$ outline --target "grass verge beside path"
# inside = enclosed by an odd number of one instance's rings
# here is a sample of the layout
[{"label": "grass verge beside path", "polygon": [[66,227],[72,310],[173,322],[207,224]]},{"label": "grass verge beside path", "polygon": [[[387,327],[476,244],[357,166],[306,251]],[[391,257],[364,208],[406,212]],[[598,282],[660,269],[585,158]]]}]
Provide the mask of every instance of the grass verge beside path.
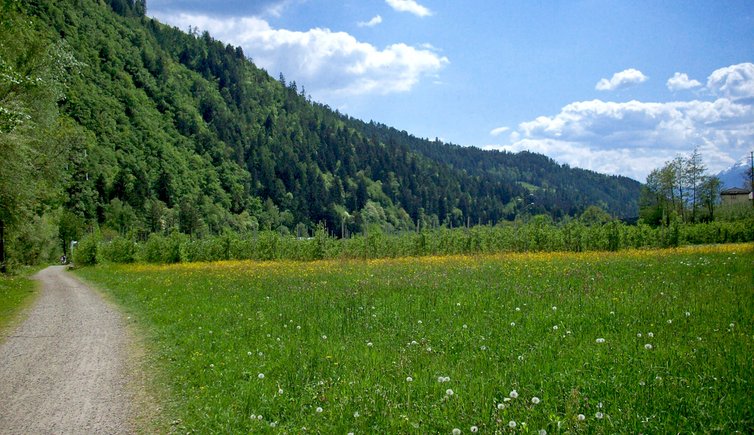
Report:
[{"label": "grass verge beside path", "polygon": [[289,432],[336,433],[451,433],[455,427],[464,433],[523,432],[653,433],[749,431],[754,425],[754,255],[751,244],[581,254],[561,253],[434,257],[341,262],[225,262],[170,265],[112,265],[81,269],[76,273],[105,289],[146,332],[155,366],[172,397],[167,413],[176,431],[207,433]]},{"label": "grass verge beside path", "polygon": [[20,313],[33,302],[34,298],[33,296],[37,294],[38,285],[29,277],[42,268],[37,267],[35,268],[26,268],[16,275],[0,275],[0,342],[9,329],[13,327]]}]

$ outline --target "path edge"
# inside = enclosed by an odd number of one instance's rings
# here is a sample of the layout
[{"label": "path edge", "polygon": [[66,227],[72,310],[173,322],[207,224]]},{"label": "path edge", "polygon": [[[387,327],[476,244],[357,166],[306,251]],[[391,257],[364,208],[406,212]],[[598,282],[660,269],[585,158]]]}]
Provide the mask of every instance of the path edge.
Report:
[{"label": "path edge", "polygon": [[127,392],[131,402],[131,408],[129,414],[129,422],[135,433],[150,434],[172,432],[167,429],[164,404],[168,396],[160,381],[162,375],[153,369],[159,365],[151,363],[155,358],[156,353],[151,351],[146,332],[125,310],[106,289],[76,273],[77,268],[71,268],[64,271],[92,290],[110,307],[119,315],[119,321],[124,327],[125,335],[125,377],[127,381]]}]

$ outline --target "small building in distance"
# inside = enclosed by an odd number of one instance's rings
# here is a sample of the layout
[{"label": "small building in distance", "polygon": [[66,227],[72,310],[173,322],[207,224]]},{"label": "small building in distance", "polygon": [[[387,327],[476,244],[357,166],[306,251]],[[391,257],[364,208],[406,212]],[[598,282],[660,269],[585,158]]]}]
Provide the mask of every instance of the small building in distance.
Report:
[{"label": "small building in distance", "polygon": [[723,190],[720,193],[722,205],[745,204],[752,200],[752,193],[750,189],[742,188],[738,187],[734,187]]}]

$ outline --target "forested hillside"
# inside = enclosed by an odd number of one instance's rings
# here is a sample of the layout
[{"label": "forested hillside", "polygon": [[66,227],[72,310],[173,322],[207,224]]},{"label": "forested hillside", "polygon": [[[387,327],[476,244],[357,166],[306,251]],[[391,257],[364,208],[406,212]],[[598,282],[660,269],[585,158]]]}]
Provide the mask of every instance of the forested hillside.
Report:
[{"label": "forested hillside", "polygon": [[0,183],[0,231],[4,225],[19,246],[23,240],[40,235],[39,225],[67,240],[97,226],[141,238],[151,232],[179,231],[196,236],[261,228],[300,233],[322,223],[334,233],[357,232],[373,224],[386,231],[415,229],[417,224],[425,226],[491,223],[513,219],[519,214],[547,213],[555,218],[578,214],[590,205],[598,205],[617,217],[636,217],[640,184],[624,177],[612,177],[559,165],[546,157],[530,153],[515,154],[485,151],[420,139],[380,124],[353,119],[307,98],[305,88],[281,76],[274,78],[252,63],[253,55],[214,39],[208,33],[184,32],[144,16],[147,6],[143,0],[4,0],[0,12],[0,131],[3,179]]}]

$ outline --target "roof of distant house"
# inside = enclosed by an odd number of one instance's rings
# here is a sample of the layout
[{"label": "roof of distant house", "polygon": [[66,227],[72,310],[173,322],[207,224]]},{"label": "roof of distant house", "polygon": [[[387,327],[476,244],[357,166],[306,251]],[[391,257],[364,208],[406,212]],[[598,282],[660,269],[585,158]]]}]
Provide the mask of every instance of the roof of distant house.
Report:
[{"label": "roof of distant house", "polygon": [[729,188],[721,191],[720,194],[723,195],[739,195],[748,194],[752,191],[750,189],[737,187],[732,187],[734,188]]}]

